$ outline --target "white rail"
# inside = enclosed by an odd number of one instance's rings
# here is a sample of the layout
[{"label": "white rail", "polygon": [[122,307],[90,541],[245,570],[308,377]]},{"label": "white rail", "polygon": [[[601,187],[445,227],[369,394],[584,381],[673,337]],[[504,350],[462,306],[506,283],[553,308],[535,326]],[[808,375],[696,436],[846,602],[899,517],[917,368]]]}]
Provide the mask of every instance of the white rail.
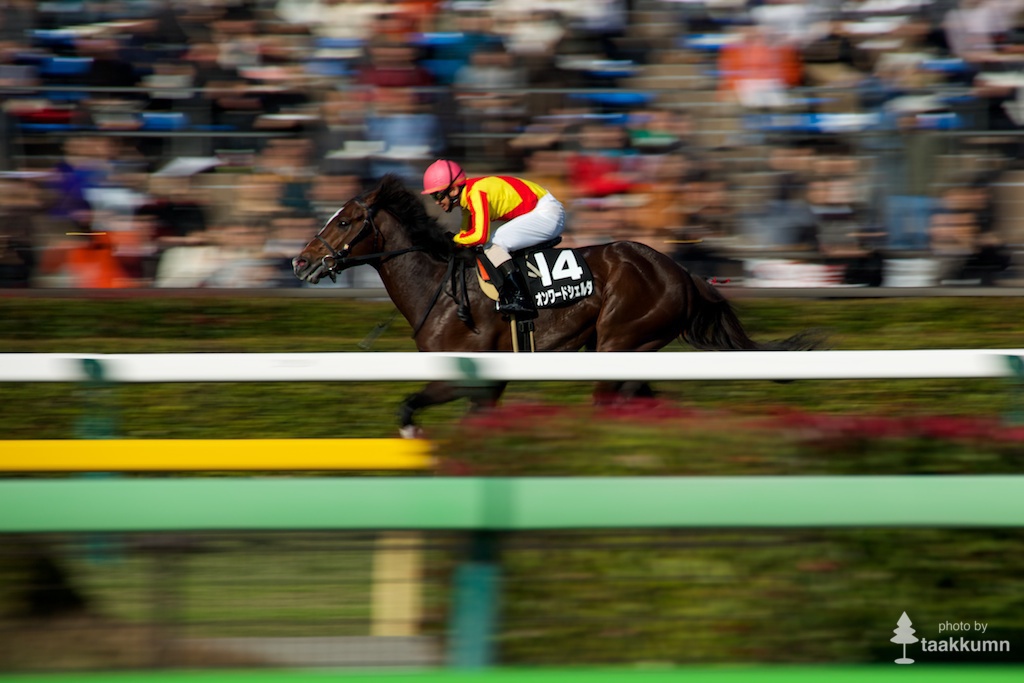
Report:
[{"label": "white rail", "polygon": [[100,370],[104,379],[117,382],[389,381],[472,380],[518,381],[721,380],[874,379],[945,379],[1014,377],[1024,349],[768,352],[556,353],[522,354],[496,353],[250,353],[128,354],[0,354],[0,382],[76,382],[90,379],[90,371]]}]

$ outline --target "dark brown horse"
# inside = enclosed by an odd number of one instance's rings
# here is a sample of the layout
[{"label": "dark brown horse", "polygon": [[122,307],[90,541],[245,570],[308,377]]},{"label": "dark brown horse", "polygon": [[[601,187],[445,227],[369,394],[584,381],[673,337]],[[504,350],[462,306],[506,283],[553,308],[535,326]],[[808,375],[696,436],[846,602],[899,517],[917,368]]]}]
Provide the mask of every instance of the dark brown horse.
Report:
[{"label": "dark brown horse", "polygon": [[[476,284],[475,269],[458,269],[455,264],[472,261],[473,252],[457,248],[429,214],[419,196],[408,190],[396,176],[385,176],[376,188],[345,203],[293,260],[293,272],[300,279],[314,284],[348,267],[367,263],[376,269],[395,306],[413,327],[413,337],[420,352],[474,352],[511,351],[511,328]],[[538,351],[657,351],[678,337],[699,350],[807,350],[816,348],[821,341],[805,332],[783,340],[759,344],[749,337],[728,301],[701,277],[692,275],[669,257],[641,243],[624,241],[578,248],[593,274],[594,292],[587,298],[564,307],[542,309],[536,323],[536,347]],[[481,395],[447,382],[434,382],[406,399],[398,412],[403,435],[414,433],[414,413],[420,409],[468,396],[475,404],[494,403],[506,388],[503,382]],[[622,383],[598,383],[594,397],[607,397],[623,391]],[[473,277],[467,287],[465,272]]]}]

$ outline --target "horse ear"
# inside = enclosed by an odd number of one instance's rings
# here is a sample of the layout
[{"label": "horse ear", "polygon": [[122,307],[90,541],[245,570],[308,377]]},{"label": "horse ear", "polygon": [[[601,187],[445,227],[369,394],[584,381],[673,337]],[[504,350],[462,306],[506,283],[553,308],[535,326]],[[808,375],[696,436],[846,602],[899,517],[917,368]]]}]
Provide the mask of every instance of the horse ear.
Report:
[{"label": "horse ear", "polygon": [[374,207],[379,203],[379,199],[382,194],[386,196],[392,184],[398,178],[392,174],[386,174],[377,186],[366,194],[364,202],[370,212],[375,213]]},{"label": "horse ear", "polygon": [[381,193],[380,187],[378,187],[365,194],[362,204],[369,210],[369,208],[377,204],[378,197]]}]

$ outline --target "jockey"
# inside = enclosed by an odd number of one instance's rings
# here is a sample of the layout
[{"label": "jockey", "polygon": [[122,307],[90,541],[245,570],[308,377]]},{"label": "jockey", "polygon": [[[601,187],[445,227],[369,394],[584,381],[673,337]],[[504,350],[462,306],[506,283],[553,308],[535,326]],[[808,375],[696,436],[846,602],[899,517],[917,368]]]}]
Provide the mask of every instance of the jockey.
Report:
[{"label": "jockey", "polygon": [[[544,188],[530,181],[510,176],[487,176],[468,179],[459,165],[451,160],[437,160],[424,173],[422,194],[430,195],[445,212],[451,212],[457,203],[463,210],[461,231],[452,239],[457,245],[468,248],[478,247],[501,276],[498,310],[525,319],[536,318],[537,311],[525,279],[512,260],[511,252],[533,246],[561,235],[565,226],[565,212],[561,203]],[[505,221],[492,229],[491,220]]]}]

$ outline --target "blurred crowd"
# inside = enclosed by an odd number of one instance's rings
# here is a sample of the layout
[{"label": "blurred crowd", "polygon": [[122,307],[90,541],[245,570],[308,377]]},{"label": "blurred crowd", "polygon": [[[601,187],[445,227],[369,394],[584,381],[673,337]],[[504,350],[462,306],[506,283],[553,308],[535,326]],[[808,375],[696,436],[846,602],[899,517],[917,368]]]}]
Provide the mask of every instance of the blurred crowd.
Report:
[{"label": "blurred crowd", "polygon": [[[289,260],[339,206],[390,172],[416,187],[427,164],[441,155],[456,159],[472,173],[517,173],[548,186],[570,210],[566,245],[628,238],[646,242],[706,277],[764,286],[1017,284],[1015,254],[1024,234],[1020,123],[1024,121],[1024,0],[376,0],[0,0],[0,287],[298,287]],[[341,280],[339,286],[376,285],[362,267]]]}]

